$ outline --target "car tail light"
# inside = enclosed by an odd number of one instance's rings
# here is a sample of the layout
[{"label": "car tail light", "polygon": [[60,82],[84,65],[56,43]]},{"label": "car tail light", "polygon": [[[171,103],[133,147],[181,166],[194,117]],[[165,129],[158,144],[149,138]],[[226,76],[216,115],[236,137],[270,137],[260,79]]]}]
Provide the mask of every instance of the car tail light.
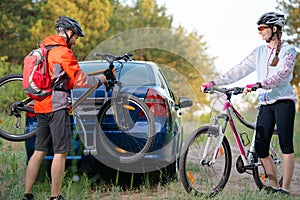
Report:
[{"label": "car tail light", "polygon": [[165,98],[158,92],[154,89],[150,88],[147,93],[145,98],[144,101],[151,111],[153,116],[169,116],[169,113],[167,104]]},{"label": "car tail light", "polygon": [[[26,113],[26,118],[32,118],[36,117],[36,114],[35,113],[27,112]],[[33,110],[34,109],[33,102],[29,104],[28,108]]]},{"label": "car tail light", "polygon": [[28,118],[32,118],[36,117],[36,114],[34,113],[26,112],[26,117]]}]

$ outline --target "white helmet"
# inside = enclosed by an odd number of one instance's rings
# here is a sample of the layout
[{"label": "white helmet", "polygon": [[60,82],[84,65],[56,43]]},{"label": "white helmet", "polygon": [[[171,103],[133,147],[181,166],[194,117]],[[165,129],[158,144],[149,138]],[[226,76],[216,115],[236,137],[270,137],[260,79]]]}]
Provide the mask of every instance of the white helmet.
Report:
[{"label": "white helmet", "polygon": [[264,14],[258,19],[257,24],[258,25],[263,24],[272,25],[276,25],[280,27],[283,27],[285,24],[285,20],[284,15],[274,12],[269,12]]}]

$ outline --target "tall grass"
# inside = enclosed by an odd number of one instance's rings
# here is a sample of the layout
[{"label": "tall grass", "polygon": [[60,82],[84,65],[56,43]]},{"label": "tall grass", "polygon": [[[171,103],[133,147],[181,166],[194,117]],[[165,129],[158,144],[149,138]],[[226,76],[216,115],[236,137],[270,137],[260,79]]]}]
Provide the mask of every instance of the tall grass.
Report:
[{"label": "tall grass", "polygon": [[[124,186],[118,185],[118,175],[110,183],[102,182],[96,184],[92,184],[90,179],[83,173],[80,177],[79,181],[73,181],[72,176],[66,176],[63,183],[63,189],[62,189],[64,197],[69,200],[79,200],[86,199],[90,200],[107,199],[132,199],[136,200],[141,199],[199,199],[204,199],[206,198],[196,197],[185,192],[179,180],[171,180],[165,184],[158,182],[155,184],[151,183],[151,176],[146,176],[144,183],[136,187],[130,186],[125,188]],[[24,147],[22,143],[12,143],[0,139],[0,199],[11,200],[21,199],[23,195],[25,184],[25,177],[26,159]],[[248,187],[235,187],[236,189],[230,189],[231,185],[227,185],[221,194],[220,194],[213,198],[217,200],[232,199],[256,199],[260,200],[271,199],[300,199],[300,197],[284,197],[273,195],[268,195],[264,192],[260,192],[256,189],[251,191]],[[46,177],[44,181],[38,182],[34,185],[34,194],[36,200],[44,200],[50,197],[50,180]],[[241,183],[233,183],[238,186]]]},{"label": "tall grass", "polygon": [[[121,186],[119,183],[119,178],[118,174],[112,179],[110,183],[104,182],[97,182],[97,184],[93,184],[94,181],[90,179],[84,174],[80,175],[79,181],[73,181],[72,177],[72,173],[68,173],[63,182],[63,194],[66,199],[78,200],[85,199],[91,200],[102,199],[132,199],[136,200],[141,199],[206,199],[199,197],[195,197],[185,192],[181,184],[180,180],[174,180],[170,181],[166,184],[162,184],[159,182],[155,184],[151,183],[152,177],[146,175],[143,183],[137,187],[133,186],[134,174],[128,179],[131,179],[130,184],[126,187]],[[21,199],[23,195],[25,184],[26,154],[24,144],[25,143],[17,143],[9,142],[0,138],[0,199],[11,200]],[[300,199],[300,196],[285,197],[267,194],[247,186],[243,187],[235,187],[232,190],[230,185],[227,185],[222,193],[213,198],[214,200],[233,199]],[[45,180],[38,182],[34,185],[34,191],[35,199],[42,200],[49,198],[50,192],[50,180],[46,177]],[[300,148],[298,148],[300,141],[300,113],[297,113],[295,121],[295,130],[294,134],[295,154],[299,162]],[[239,185],[240,183],[233,183],[233,185]],[[254,114],[248,113],[250,117]],[[197,125],[201,125],[199,121]],[[247,132],[250,130],[244,130]]]}]

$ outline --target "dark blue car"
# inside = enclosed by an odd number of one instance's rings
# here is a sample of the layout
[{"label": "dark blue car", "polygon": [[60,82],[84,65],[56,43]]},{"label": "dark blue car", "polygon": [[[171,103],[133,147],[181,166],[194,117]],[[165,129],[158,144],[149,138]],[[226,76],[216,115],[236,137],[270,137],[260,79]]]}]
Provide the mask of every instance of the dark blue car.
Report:
[{"label": "dark blue car", "polygon": [[[146,103],[150,109],[155,120],[155,135],[153,144],[147,153],[140,159],[134,162],[128,163],[122,163],[106,154],[101,153],[101,149],[96,155],[86,155],[84,152],[85,148],[82,141],[83,133],[75,116],[71,116],[72,132],[72,150],[67,157],[67,166],[74,170],[84,170],[88,172],[97,169],[101,165],[107,168],[132,173],[141,173],[155,171],[159,171],[166,168],[169,174],[176,174],[176,163],[179,159],[182,142],[183,130],[181,116],[181,108],[188,107],[192,105],[190,98],[181,97],[177,99],[172,92],[166,79],[159,67],[154,62],[138,61],[123,62],[122,70],[117,72],[117,79],[123,83],[122,91],[135,96]],[[88,138],[92,138],[89,142],[94,139],[95,129],[95,125],[97,122],[97,114],[105,101],[111,96],[111,91],[105,96],[105,87],[103,85],[98,88],[94,94],[81,103],[77,110],[84,125]],[[103,132],[113,143],[120,144],[134,152],[135,144],[123,135],[107,127]],[[79,63],[83,71],[86,73],[108,68],[108,63],[105,61],[84,61]],[[82,88],[78,88],[71,91],[70,96],[70,102],[75,101],[86,89]],[[34,148],[34,139],[26,141],[26,146],[28,158],[32,155]],[[27,116],[27,126],[33,129],[36,125],[36,121],[34,116]],[[52,156],[51,151],[45,158],[45,165],[49,167],[47,161],[51,162]],[[109,119],[106,123],[109,124]],[[103,148],[98,146],[97,148]]]}]

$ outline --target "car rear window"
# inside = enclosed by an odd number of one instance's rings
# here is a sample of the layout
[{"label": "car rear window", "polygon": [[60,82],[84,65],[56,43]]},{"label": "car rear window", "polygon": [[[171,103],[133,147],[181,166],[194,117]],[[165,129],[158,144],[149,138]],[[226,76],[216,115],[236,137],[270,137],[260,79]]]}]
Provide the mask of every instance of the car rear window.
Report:
[{"label": "car rear window", "polygon": [[152,69],[149,65],[145,64],[135,63],[126,63],[123,65],[123,69],[122,69],[120,74],[119,75],[117,71],[117,76],[121,75],[120,76],[120,81],[124,83],[124,85],[139,85],[137,86],[144,85],[153,85],[154,83],[154,77]]},{"label": "car rear window", "polygon": [[[145,63],[144,63],[125,62],[123,66],[122,70],[120,70],[120,64],[118,63],[115,64],[117,79],[121,81],[124,85],[129,86],[148,86],[153,85],[155,84],[153,72],[151,66]],[[106,62],[81,62],[80,65],[82,70],[86,73],[87,73],[99,70],[107,69],[108,67],[108,63]],[[120,75],[120,80],[119,78]]]}]

